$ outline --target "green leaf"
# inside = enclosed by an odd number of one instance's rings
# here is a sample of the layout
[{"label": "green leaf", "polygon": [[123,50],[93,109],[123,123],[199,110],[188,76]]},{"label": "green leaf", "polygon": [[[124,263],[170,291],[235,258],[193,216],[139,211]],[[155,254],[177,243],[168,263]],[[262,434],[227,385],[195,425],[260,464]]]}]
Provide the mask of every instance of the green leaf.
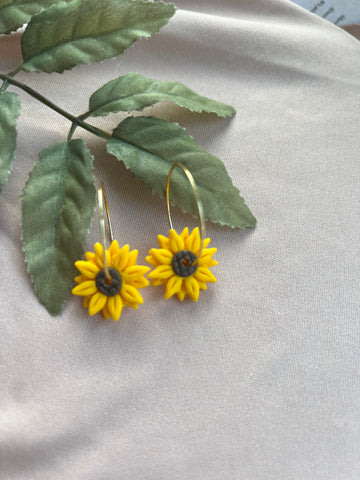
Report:
[{"label": "green leaf", "polygon": [[92,116],[101,116],[122,111],[140,111],[147,107],[163,101],[171,101],[177,105],[188,109],[193,112],[208,112],[215,113],[219,116],[223,117],[232,116],[236,110],[232,107],[199,95],[180,82],[168,81],[159,81],[147,78],[137,73],[129,73],[107,83],[93,94],[90,99],[90,111],[92,111]]},{"label": "green leaf", "polygon": [[11,168],[12,161],[15,155],[16,145],[16,139],[17,133],[16,129],[17,121],[20,111],[20,102],[17,94],[10,92],[0,93],[0,187],[6,185]]},{"label": "green leaf", "polygon": [[[166,181],[171,165],[176,162],[180,162],[190,170],[196,181],[204,208],[206,219],[225,225],[242,228],[255,226],[256,221],[229,177],[222,162],[199,147],[183,128],[176,124],[171,124],[164,120],[151,117],[128,117],[117,127],[107,145],[108,152],[122,161],[135,175],[160,196],[165,197]],[[180,169],[176,169],[171,179],[171,199],[185,211],[197,215],[197,208],[190,185]]]},{"label": "green leaf", "polygon": [[67,4],[60,3],[32,18],[22,37],[22,47],[24,63],[23,69],[29,71],[61,72],[80,64],[88,64],[117,56],[141,37],[148,37],[160,30],[175,12],[174,5],[161,2],[134,0],[74,0]]},{"label": "green leaf", "polygon": [[52,145],[41,152],[39,160],[35,165],[24,189],[22,203],[22,235],[27,266],[35,287],[35,291],[41,302],[53,316],[60,313],[72,287],[74,278],[77,273],[74,262],[82,257],[82,246],[86,239],[89,230],[95,204],[95,197],[94,178],[92,172],[93,157],[82,140],[73,140],[68,143],[60,143]]},{"label": "green leaf", "polygon": [[[36,1],[32,0],[0,0],[0,34],[7,34],[18,29],[20,27],[25,23],[29,22],[32,16],[51,6],[56,3],[60,3],[55,0],[40,0]],[[65,2],[70,0],[61,0]]]}]

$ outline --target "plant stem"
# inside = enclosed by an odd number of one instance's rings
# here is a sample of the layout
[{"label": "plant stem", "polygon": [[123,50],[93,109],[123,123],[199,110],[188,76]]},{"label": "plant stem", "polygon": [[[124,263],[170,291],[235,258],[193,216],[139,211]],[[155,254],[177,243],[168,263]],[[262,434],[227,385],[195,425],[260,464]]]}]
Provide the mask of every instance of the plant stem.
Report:
[{"label": "plant stem", "polygon": [[[23,61],[21,61],[21,63],[11,72],[7,74],[9,77],[13,77],[22,69]],[[4,78],[3,83],[0,89],[0,93],[6,91],[7,88],[9,84],[9,82],[6,78],[5,80]]]},{"label": "plant stem", "polygon": [[[45,105],[58,113],[70,121],[77,126],[78,126],[101,138],[110,138],[113,136],[107,132],[97,128],[83,121],[80,117],[76,117],[55,104],[45,97],[30,87],[14,79],[9,75],[5,75],[0,73],[0,79],[1,79],[10,84],[21,89]],[[88,112],[86,112],[86,116],[88,116]]]},{"label": "plant stem", "polygon": [[19,65],[11,72],[8,75],[8,76],[13,77],[18,73],[21,71],[23,65],[23,61],[21,61]]},{"label": "plant stem", "polygon": [[[71,140],[74,133],[78,125],[77,123],[73,122],[70,129],[67,139],[68,143]],[[87,118],[91,115],[92,111],[88,111],[83,114],[77,117],[78,122],[79,120],[81,121]]]}]

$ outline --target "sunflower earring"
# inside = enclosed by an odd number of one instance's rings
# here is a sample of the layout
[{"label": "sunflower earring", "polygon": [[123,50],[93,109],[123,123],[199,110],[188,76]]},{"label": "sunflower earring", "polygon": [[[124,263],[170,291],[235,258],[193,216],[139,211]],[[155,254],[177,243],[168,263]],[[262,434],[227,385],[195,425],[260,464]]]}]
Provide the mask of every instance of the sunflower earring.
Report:
[{"label": "sunflower earring", "polygon": [[[86,260],[79,260],[74,264],[81,274],[74,279],[79,284],[71,290],[73,294],[84,297],[83,306],[88,309],[90,317],[102,310],[106,319],[113,318],[116,322],[120,317],[124,305],[135,309],[144,302],[138,290],[149,285],[149,281],[143,276],[151,269],[146,266],[136,265],[138,250],[129,250],[129,245],[125,245],[120,249],[117,241],[113,239],[113,235],[110,218],[107,199],[104,184],[100,182],[98,193],[98,202],[102,243],[95,243],[94,252],[85,252]],[[110,248],[106,250],[106,241],[104,207],[106,211],[111,242]]]},{"label": "sunflower earring", "polygon": [[[162,235],[157,236],[160,249],[152,248],[146,258],[147,262],[156,268],[148,274],[148,278],[152,279],[152,286],[165,285],[164,299],[168,299],[174,295],[176,295],[181,302],[187,294],[194,302],[198,300],[200,290],[206,290],[208,282],[217,282],[216,277],[210,272],[209,268],[218,264],[211,256],[216,252],[217,248],[206,248],[210,242],[210,238],[205,238],[205,221],[203,208],[195,181],[190,171],[180,163],[174,163],[169,172],[167,179],[166,192],[167,210],[170,229],[168,238]],[[172,173],[177,166],[182,169],[192,188],[197,205],[200,222],[200,233],[198,227],[193,229],[190,235],[187,226],[179,235],[173,228],[170,210],[170,182]]]}]

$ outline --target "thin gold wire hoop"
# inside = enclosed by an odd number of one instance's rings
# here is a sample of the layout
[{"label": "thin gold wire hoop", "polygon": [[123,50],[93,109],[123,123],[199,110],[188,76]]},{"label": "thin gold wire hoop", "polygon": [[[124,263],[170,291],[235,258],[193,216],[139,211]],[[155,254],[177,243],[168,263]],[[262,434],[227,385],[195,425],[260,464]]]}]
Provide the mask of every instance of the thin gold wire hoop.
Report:
[{"label": "thin gold wire hoop", "polygon": [[177,162],[172,165],[167,178],[166,195],[167,211],[170,229],[173,229],[173,227],[170,210],[170,182],[172,174],[176,167],[178,167],[182,170],[190,184],[193,191],[198,211],[200,223],[200,235],[201,245],[200,250],[197,256],[192,265],[194,265],[199,259],[203,251],[204,245],[204,241],[206,233],[205,224],[205,219],[203,205],[201,201],[198,189],[194,178],[189,169],[182,164]]},{"label": "thin gold wire hoop", "polygon": [[103,257],[104,269],[107,279],[111,282],[112,278],[110,274],[108,265],[107,261],[106,252],[107,248],[106,243],[105,215],[105,210],[109,229],[109,234],[111,242],[113,241],[113,234],[110,217],[108,203],[104,184],[101,180],[99,183],[99,187],[97,192],[98,196],[98,202],[100,225],[101,237],[103,249]]}]

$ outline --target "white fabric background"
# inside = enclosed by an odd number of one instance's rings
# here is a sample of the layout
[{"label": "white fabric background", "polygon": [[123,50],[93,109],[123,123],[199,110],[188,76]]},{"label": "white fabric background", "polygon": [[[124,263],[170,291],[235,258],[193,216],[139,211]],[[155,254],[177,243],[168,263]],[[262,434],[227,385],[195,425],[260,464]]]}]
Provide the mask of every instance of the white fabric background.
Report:
[{"label": "white fabric background", "polygon": [[[220,265],[213,270],[219,281],[202,294],[198,302],[164,301],[162,288],[143,289],[144,303],[137,312],[127,308],[118,323],[88,316],[79,298],[71,297],[60,317],[51,317],[38,302],[26,272],[20,237],[20,195],[40,150],[66,138],[70,123],[21,92],[22,112],[19,124],[17,156],[9,183],[1,195],[0,216],[1,319],[0,324],[0,478],[6,480],[111,480],[356,480],[360,477],[359,224],[360,203],[359,132],[360,43],[347,33],[285,0],[177,0],[178,12],[158,36],[139,42],[122,56],[99,65],[79,67],[62,75],[22,74],[17,76],[76,115],[87,110],[87,96],[107,81],[132,70],[157,79],[180,80],[199,93],[236,106],[237,116],[223,121],[212,115],[195,115],[168,104],[147,111],[184,125],[200,145],[223,160],[229,173],[259,221],[255,231],[241,231],[207,225]],[[157,233],[167,234],[166,204],[150,192],[115,159],[106,154],[103,142],[79,130],[76,136],[86,139],[96,158],[96,177],[106,182],[114,227],[118,241],[139,249],[140,260],[156,242]],[[18,36],[0,39],[0,70],[5,72],[18,65]],[[174,220],[179,229],[197,222],[174,208]],[[121,119],[116,115],[95,122],[110,131]],[[87,248],[100,239],[98,224],[94,221]]]}]

